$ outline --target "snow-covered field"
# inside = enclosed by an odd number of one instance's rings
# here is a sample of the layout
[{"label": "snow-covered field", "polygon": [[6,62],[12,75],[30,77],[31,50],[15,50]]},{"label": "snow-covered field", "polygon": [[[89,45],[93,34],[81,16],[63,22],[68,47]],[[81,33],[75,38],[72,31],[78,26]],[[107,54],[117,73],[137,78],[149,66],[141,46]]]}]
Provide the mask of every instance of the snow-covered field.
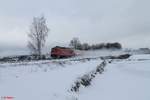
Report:
[{"label": "snow-covered field", "polygon": [[76,78],[90,71],[94,68],[100,63],[101,63],[101,60],[96,60],[98,61],[91,61],[73,62],[69,62],[61,63],[56,61],[55,63],[54,61],[44,64],[22,64],[24,65],[18,64],[7,64],[6,67],[3,63],[0,67],[0,95],[3,96],[13,96],[15,100],[66,100],[68,97],[67,91],[71,88],[71,84],[76,80]]},{"label": "snow-covered field", "polygon": [[[112,64],[108,64],[105,70],[104,74],[97,76],[97,77],[93,82],[92,86],[89,88],[83,89],[79,94],[79,100],[150,100],[150,85],[149,87],[150,81],[150,60],[148,60],[150,58],[150,55],[137,55],[132,57],[131,56],[131,62],[130,60],[120,61],[116,62],[115,60]],[[139,61],[136,60],[138,56],[138,59],[147,59],[147,60]],[[133,62],[132,59],[134,59],[134,60]]]},{"label": "snow-covered field", "polygon": [[[89,60],[87,59],[79,61],[59,60],[46,61],[34,62],[15,63],[9,64],[11,63],[0,63],[0,97],[10,96],[15,97],[11,100],[150,100],[150,85],[149,87],[150,81],[150,55],[132,55],[129,59],[125,60],[114,60],[106,65],[105,70],[102,74],[98,74],[92,81],[91,85],[87,87],[82,87],[79,92],[75,93],[70,91],[72,84],[80,77],[96,68],[102,61],[101,59],[97,59]],[[94,57],[97,55],[96,53]]]},{"label": "snow-covered field", "polygon": [[76,54],[79,55],[75,58],[84,58],[82,57],[87,58],[92,58],[102,56],[116,56],[122,54],[124,54],[129,53],[123,50],[90,50],[88,51],[76,51]]}]

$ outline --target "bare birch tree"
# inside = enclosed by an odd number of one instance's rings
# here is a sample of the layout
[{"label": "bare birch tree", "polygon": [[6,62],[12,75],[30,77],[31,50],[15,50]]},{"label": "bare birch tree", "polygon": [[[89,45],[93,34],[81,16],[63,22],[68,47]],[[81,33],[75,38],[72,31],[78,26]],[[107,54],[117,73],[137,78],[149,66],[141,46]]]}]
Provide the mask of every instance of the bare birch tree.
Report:
[{"label": "bare birch tree", "polygon": [[42,50],[45,45],[46,39],[48,36],[49,28],[47,27],[46,20],[44,16],[40,16],[42,17],[35,17],[34,16],[33,21],[30,27],[29,31],[28,36],[30,40],[28,42],[28,48],[30,49],[31,53],[37,55],[41,58],[42,52]]}]

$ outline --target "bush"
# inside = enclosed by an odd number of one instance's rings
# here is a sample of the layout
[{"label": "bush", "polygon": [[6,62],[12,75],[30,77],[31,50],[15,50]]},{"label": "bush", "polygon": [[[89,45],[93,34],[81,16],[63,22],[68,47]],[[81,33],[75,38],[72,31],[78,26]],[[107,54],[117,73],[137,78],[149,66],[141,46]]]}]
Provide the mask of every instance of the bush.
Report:
[{"label": "bush", "polygon": [[77,80],[71,88],[71,91],[74,92],[78,92],[80,87],[82,86],[86,87],[92,84],[91,83],[91,82],[94,77],[95,79],[95,77],[97,73],[101,74],[104,70],[104,68],[106,65],[106,61],[104,60],[101,64],[97,66],[96,70],[90,72],[84,75]]}]

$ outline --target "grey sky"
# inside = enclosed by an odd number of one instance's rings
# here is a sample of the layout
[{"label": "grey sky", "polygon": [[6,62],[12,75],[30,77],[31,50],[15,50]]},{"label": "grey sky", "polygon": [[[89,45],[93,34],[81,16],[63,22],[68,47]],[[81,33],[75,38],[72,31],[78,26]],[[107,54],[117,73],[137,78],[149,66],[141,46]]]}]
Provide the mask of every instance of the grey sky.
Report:
[{"label": "grey sky", "polygon": [[57,43],[67,43],[70,39],[74,37],[78,37],[83,42],[95,43],[106,42],[121,42],[124,47],[150,47],[150,15],[149,11],[150,7],[150,0],[0,0],[0,43],[1,47],[9,47],[16,46],[25,47],[28,39],[26,34],[34,16],[38,16],[44,14],[47,19],[48,25],[51,30],[49,36],[47,43],[49,45]]}]

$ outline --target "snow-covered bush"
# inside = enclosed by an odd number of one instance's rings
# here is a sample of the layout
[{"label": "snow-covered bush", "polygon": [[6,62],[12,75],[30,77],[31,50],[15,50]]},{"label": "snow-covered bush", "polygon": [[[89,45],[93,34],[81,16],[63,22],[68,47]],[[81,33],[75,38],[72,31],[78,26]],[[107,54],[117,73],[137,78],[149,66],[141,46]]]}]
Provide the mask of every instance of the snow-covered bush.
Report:
[{"label": "snow-covered bush", "polygon": [[103,62],[96,67],[96,69],[88,73],[77,79],[77,81],[75,81],[71,88],[71,91],[74,92],[78,92],[80,87],[82,86],[86,87],[90,85],[91,85],[92,78],[93,79],[94,79],[97,73],[98,75],[98,73],[101,74],[104,70],[105,65],[106,67],[106,61],[104,60]]}]

